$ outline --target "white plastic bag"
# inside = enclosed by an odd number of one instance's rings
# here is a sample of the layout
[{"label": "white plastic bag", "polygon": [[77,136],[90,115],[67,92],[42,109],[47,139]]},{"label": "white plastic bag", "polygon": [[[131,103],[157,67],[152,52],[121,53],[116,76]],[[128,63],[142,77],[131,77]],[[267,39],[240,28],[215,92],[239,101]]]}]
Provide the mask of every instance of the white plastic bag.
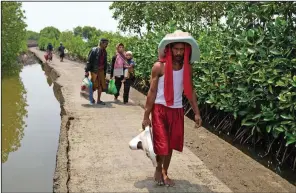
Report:
[{"label": "white plastic bag", "polygon": [[90,80],[86,77],[82,80],[80,94],[80,96],[86,99],[87,100],[91,99],[90,98],[90,95],[92,95],[92,84]]},{"label": "white plastic bag", "polygon": [[156,155],[154,152],[153,146],[152,135],[152,128],[148,126],[147,126],[144,131],[143,131],[138,135],[132,139],[129,143],[129,145],[130,149],[134,150],[138,150],[137,146],[139,142],[143,142],[142,143],[143,150],[146,156],[151,160],[154,167],[156,167],[157,166]]}]

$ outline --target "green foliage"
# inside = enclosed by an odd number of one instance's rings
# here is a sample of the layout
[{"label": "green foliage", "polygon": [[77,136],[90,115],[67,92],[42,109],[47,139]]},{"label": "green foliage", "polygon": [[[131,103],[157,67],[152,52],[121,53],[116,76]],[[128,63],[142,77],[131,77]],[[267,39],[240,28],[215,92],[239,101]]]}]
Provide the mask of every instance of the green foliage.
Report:
[{"label": "green foliage", "polygon": [[78,26],[74,28],[73,31],[75,36],[82,36],[82,27],[80,26]]},{"label": "green foliage", "polygon": [[60,36],[61,32],[56,28],[51,26],[50,27],[46,27],[41,30],[40,33],[38,42],[38,46],[40,50],[46,50],[48,43],[50,43],[52,44],[54,48],[56,48],[58,47],[60,42],[59,41]]},{"label": "green foliage", "polygon": [[206,26],[210,25],[214,23],[218,23],[224,13],[226,9],[227,3],[225,2],[157,2],[121,2],[119,1],[114,3],[108,8],[113,11],[113,18],[119,21],[119,29],[123,31],[127,31],[134,32],[138,34],[142,37],[143,33],[143,29],[149,32],[155,30],[155,28],[166,25],[169,21],[173,20],[174,21],[183,28],[188,31],[194,31],[202,26]]},{"label": "green foliage", "polygon": [[7,75],[11,75],[18,74],[21,66],[17,62],[17,56],[22,52],[26,50],[24,43],[26,39],[26,30],[25,32],[26,25],[24,21],[25,18],[23,10],[21,8],[22,4],[18,2],[2,2],[1,14],[2,14],[1,40],[1,48],[2,46],[1,54],[2,56],[1,61],[2,75],[6,76]]},{"label": "green foliage", "polygon": [[135,42],[132,44],[132,48],[134,59],[137,64],[136,76],[149,81],[152,67],[152,65],[157,61],[158,57],[157,48],[158,44],[161,40],[167,33],[171,33],[177,29],[176,26],[175,22],[170,22],[169,24],[160,29],[157,29],[157,32],[150,32],[145,35],[140,41]]},{"label": "green foliage", "polygon": [[45,38],[58,40],[60,35],[60,31],[56,28],[52,26],[47,27],[43,28],[40,32],[40,38],[43,37]]},{"label": "green foliage", "polygon": [[27,40],[37,40],[38,42],[39,38],[39,33],[32,31],[28,30],[27,33]]},{"label": "green foliage", "polygon": [[56,48],[59,46],[59,41],[55,39],[51,39],[46,37],[41,36],[38,41],[38,46],[40,50],[46,50],[48,43],[51,43],[55,49]]},{"label": "green foliage", "polygon": [[[82,27],[78,26],[73,29],[73,31],[66,31],[59,33],[59,39],[52,38],[53,36],[45,33],[45,30],[41,30],[43,32],[39,39],[38,44],[40,50],[45,50],[50,41],[57,50],[60,42],[63,42],[63,44],[68,51],[68,54],[75,58],[86,61],[89,51],[94,47],[98,46],[99,40],[102,38],[106,38],[109,40],[109,44],[107,48],[108,57],[108,61],[112,62],[111,61],[112,56],[116,53],[115,48],[118,43],[124,43],[126,50],[130,50],[131,46],[137,39],[136,37],[123,37],[118,33],[104,32],[100,30],[93,27],[86,26]],[[47,30],[47,32],[53,34],[52,32],[53,30]],[[48,27],[44,28],[48,29]]]},{"label": "green foliage", "polygon": [[94,27],[87,26],[81,27],[82,26],[78,26],[73,29],[73,31],[75,36],[79,36],[84,38],[85,39],[90,39],[94,37],[95,36],[100,36],[103,32],[101,30],[97,29]]},{"label": "green foliage", "polygon": [[[125,2],[114,2],[109,9],[115,10],[113,17],[119,20],[120,28],[125,31],[130,30],[141,34],[141,28],[146,27],[148,33],[140,40],[133,44],[134,55],[137,62],[137,76],[145,80],[149,80],[152,65],[157,60],[157,45],[164,36],[176,28],[191,32],[199,44],[201,51],[201,62],[194,64],[194,84],[199,97],[199,103],[208,104],[217,109],[233,114],[234,117],[242,119],[241,126],[249,129],[251,134],[270,134],[275,138],[285,135],[286,145],[296,144],[296,39],[296,16],[291,13],[296,13],[296,2],[221,2],[216,7],[210,2],[185,2],[132,2],[137,6],[144,7],[141,11],[133,6],[127,7]],[[227,24],[222,24],[218,22],[224,15]],[[165,25],[162,21],[168,22],[172,20],[176,21]],[[161,8],[167,5],[165,12]],[[143,26],[145,21],[148,26]],[[130,25],[127,21],[132,21]]]}]

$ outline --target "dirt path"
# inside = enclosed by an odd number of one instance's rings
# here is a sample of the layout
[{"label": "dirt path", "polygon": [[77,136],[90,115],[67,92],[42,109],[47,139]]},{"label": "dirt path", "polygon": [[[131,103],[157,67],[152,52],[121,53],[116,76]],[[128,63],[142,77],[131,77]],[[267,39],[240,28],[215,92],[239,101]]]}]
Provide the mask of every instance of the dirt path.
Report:
[{"label": "dirt path", "polygon": [[[143,103],[145,97],[132,89],[131,98],[136,102],[129,105],[113,102],[113,96],[104,94],[101,99],[107,103],[106,107],[98,106],[89,106],[87,101],[79,96],[80,84],[84,74],[83,65],[66,59],[62,64],[55,56],[50,65],[45,65],[45,69],[55,81],[54,86],[55,95],[62,105],[62,121],[59,148],[57,158],[57,166],[54,181],[54,192],[112,192],[116,191],[137,192],[228,192],[236,191],[243,192],[281,192],[293,192],[295,187],[234,148],[205,129],[194,129],[192,121],[186,119],[186,142],[193,139],[197,141],[189,145],[199,145],[199,148],[185,147],[183,153],[174,153],[170,170],[172,178],[176,180],[176,186],[172,188],[160,187],[155,186],[152,179],[154,168],[142,151],[131,151],[128,147],[128,141],[138,134],[143,113],[143,109],[138,105]],[[44,53],[31,47],[37,57],[44,61]],[[245,173],[246,164],[254,171],[258,174]],[[229,171],[225,175],[220,171]],[[238,164],[237,160],[245,160]],[[202,149],[196,152],[192,149]],[[215,164],[221,166],[215,168]]]}]

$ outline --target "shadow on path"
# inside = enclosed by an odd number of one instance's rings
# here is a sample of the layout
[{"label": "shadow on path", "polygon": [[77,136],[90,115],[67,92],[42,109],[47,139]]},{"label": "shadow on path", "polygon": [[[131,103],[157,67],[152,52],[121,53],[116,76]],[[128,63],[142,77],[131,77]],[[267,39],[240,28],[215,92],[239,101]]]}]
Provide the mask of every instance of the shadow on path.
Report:
[{"label": "shadow on path", "polygon": [[173,187],[159,186],[155,183],[153,178],[152,177],[148,177],[147,179],[139,181],[134,183],[134,186],[139,189],[144,189],[144,188],[148,190],[148,192],[212,192],[209,188],[203,185],[193,184],[186,180],[174,180],[175,184],[175,186]]},{"label": "shadow on path", "polygon": [[105,105],[97,104],[92,105],[88,104],[82,104],[80,105],[86,108],[115,108],[112,104],[111,102],[105,102]]}]

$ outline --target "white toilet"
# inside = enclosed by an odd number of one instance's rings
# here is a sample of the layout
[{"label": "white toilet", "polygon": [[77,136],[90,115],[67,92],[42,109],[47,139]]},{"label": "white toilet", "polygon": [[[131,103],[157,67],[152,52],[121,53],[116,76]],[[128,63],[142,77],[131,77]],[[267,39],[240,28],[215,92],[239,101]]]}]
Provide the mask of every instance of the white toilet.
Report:
[{"label": "white toilet", "polygon": [[137,148],[139,142],[142,142],[143,151],[144,151],[146,155],[152,162],[154,167],[156,167],[157,166],[156,155],[154,152],[152,138],[152,128],[148,126],[147,126],[144,131],[143,131],[138,135],[132,139],[129,143],[129,145],[130,149],[135,150],[139,150],[138,147]]}]

